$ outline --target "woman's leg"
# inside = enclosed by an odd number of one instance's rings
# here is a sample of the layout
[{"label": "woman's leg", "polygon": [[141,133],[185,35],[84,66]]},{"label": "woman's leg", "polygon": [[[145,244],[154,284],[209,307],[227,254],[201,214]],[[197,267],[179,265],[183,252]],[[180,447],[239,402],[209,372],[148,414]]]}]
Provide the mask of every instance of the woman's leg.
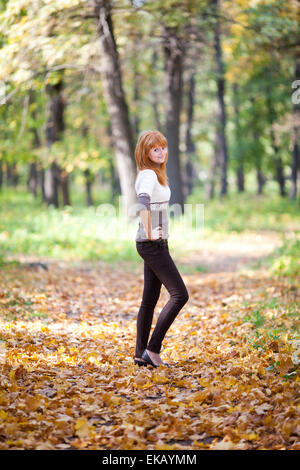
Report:
[{"label": "woman's leg", "polygon": [[160,282],[164,285],[170,294],[170,298],[162,310],[160,314],[148,345],[147,350],[160,354],[161,345],[167,331],[173,322],[179,312],[189,299],[189,295],[187,289],[181,276],[169,252],[168,245],[153,245],[153,248],[139,248],[139,253]]},{"label": "woman's leg", "polygon": [[181,276],[167,248],[162,250],[163,256],[158,258],[153,262],[151,267],[169,292],[170,298],[163,308],[159,316],[154,330],[151,336],[147,349],[156,353],[160,353],[161,345],[166,333],[181,309],[187,303],[189,296],[187,289]]},{"label": "woman's leg", "polygon": [[140,308],[137,317],[137,327],[136,348],[135,352],[136,358],[141,360],[142,353],[143,353],[147,346],[149,336],[155,307],[159,298],[162,283],[161,282],[154,273],[148,264],[144,260],[144,286],[142,300]]}]

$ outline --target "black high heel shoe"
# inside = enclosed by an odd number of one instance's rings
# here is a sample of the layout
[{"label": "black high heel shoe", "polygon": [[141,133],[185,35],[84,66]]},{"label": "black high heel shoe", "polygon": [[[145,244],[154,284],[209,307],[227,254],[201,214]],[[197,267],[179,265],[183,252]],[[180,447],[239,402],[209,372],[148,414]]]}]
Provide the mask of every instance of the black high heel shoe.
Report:
[{"label": "black high heel shoe", "polygon": [[148,366],[148,363],[144,361],[140,361],[136,359],[134,359],[134,364],[138,365],[139,367],[144,366]]},{"label": "black high heel shoe", "polygon": [[163,365],[169,367],[171,366],[167,363],[163,363],[158,365],[154,364],[147,352],[146,350],[145,350],[142,355],[142,359],[144,359],[146,363],[147,363],[153,366],[154,367],[159,367],[159,365]]}]

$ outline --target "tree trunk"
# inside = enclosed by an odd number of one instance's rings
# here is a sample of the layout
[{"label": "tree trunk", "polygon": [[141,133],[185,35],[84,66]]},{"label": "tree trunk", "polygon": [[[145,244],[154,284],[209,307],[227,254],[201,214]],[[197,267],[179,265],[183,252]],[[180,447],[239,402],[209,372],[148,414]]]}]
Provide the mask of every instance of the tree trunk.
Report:
[{"label": "tree trunk", "polygon": [[214,198],[215,196],[215,187],[217,175],[217,172],[219,167],[219,163],[218,159],[219,155],[219,143],[218,134],[216,133],[215,135],[214,152],[211,159],[208,180],[206,186],[206,195],[209,200]]},{"label": "tree trunk", "polygon": [[[83,172],[85,180],[86,198],[86,204],[87,206],[91,206],[94,204],[92,194],[92,185],[94,181],[95,177],[94,175],[89,168],[86,168]],[[83,124],[81,131],[82,135],[84,139],[87,137],[88,133],[88,128],[86,124]]]},{"label": "tree trunk", "polygon": [[3,164],[1,159],[0,161],[0,190],[2,189],[3,183]]},{"label": "tree trunk", "polygon": [[[49,97],[48,110],[48,116],[46,130],[46,138],[48,149],[50,150],[55,141],[59,139],[59,132],[63,130],[63,109],[61,95],[62,86],[62,81],[60,81],[55,85],[51,85],[49,84],[45,87]],[[45,201],[48,205],[52,204],[56,207],[59,208],[58,193],[58,184],[59,180],[57,172],[58,168],[54,160],[49,167],[45,169],[44,180],[44,187]]]},{"label": "tree trunk", "polygon": [[17,168],[17,164],[15,163],[13,163],[13,176],[12,180],[13,182],[13,186],[16,187],[18,185],[19,181],[19,176]]},{"label": "tree trunk", "polygon": [[19,177],[17,170],[17,167],[15,161],[14,163],[8,164],[7,163],[6,169],[7,186],[12,186],[16,187],[18,185]]},{"label": "tree trunk", "polygon": [[118,51],[114,36],[111,12],[110,0],[94,0],[94,13],[96,18],[101,57],[101,71],[104,95],[106,100],[108,110],[110,117],[116,155],[117,164],[123,198],[122,203],[126,216],[128,216],[128,210],[132,205],[136,203],[136,195],[134,187],[136,175],[136,170],[134,156],[134,148],[133,137],[130,123],[129,112],[123,89],[122,79],[120,67]]},{"label": "tree trunk", "polygon": [[[155,75],[151,73],[151,87],[152,105],[153,109],[155,126],[157,130],[159,130],[164,133],[165,131],[166,130],[162,129],[162,124],[160,119],[158,103],[159,103],[159,96],[156,85]],[[156,70],[157,69],[157,65],[158,55],[156,50],[153,51],[152,60],[152,70]]]},{"label": "tree trunk", "polygon": [[[292,135],[292,145],[293,149],[292,156],[291,181],[291,187],[290,191],[289,196],[291,200],[296,200],[297,196],[297,180],[299,164],[299,140],[300,132],[299,134],[300,120],[300,115],[299,104],[293,103],[293,111],[294,121],[295,125],[293,126]],[[300,48],[297,52],[295,66],[295,79],[300,79]]]},{"label": "tree trunk", "polygon": [[53,205],[57,208],[59,207],[58,194],[58,183],[59,179],[58,174],[58,168],[55,162],[52,162],[50,166],[51,167],[46,168],[44,174],[44,190],[45,200],[48,205],[52,204]]},{"label": "tree trunk", "polygon": [[114,202],[116,198],[121,192],[120,181],[115,167],[114,160],[113,162],[110,158],[109,162],[111,178],[112,188],[112,198]]},{"label": "tree trunk", "polygon": [[[112,159],[109,159],[110,172],[110,176],[112,193],[112,199],[115,203],[116,198],[120,193],[121,195],[121,187],[119,178],[118,173],[116,170],[115,163]],[[109,136],[110,140],[110,146],[112,150],[114,146],[113,143],[112,131],[110,123],[108,123],[107,128],[107,135]]]},{"label": "tree trunk", "polygon": [[[37,191],[39,183],[38,178],[38,166],[36,162],[31,162],[29,166],[29,171],[27,183],[28,187],[30,191],[34,196],[35,197],[37,197]],[[29,129],[33,134],[33,148],[39,148],[41,144],[38,132],[36,128],[34,127],[33,127]],[[35,93],[32,89],[29,92],[29,102],[30,104],[34,103],[35,99]],[[32,117],[35,121],[37,118],[36,114],[36,110],[34,107],[32,113]]]},{"label": "tree trunk", "polygon": [[[297,182],[299,163],[299,130],[300,129],[295,126],[293,128],[293,149],[292,158],[291,179],[291,188],[289,196],[291,200],[295,200],[297,195]],[[294,113],[296,112],[295,110]]]},{"label": "tree trunk", "polygon": [[182,214],[184,211],[184,200],[181,173],[179,154],[179,137],[180,115],[182,100],[182,93],[183,89],[182,82],[183,56],[184,49],[182,40],[173,28],[165,27],[164,49],[165,65],[165,80],[166,84],[165,91],[166,132],[166,137],[168,141],[168,159],[167,166],[171,192],[170,205],[175,203],[181,206]]},{"label": "tree trunk", "polygon": [[30,191],[34,196],[35,198],[37,195],[38,177],[37,170],[37,166],[35,162],[33,162],[29,164],[29,172],[28,183],[28,187]]},{"label": "tree trunk", "polygon": [[[257,194],[262,194],[264,185],[266,181],[261,168],[263,159],[262,158],[263,153],[261,147],[259,146],[261,130],[255,119],[251,119],[250,128],[252,132],[253,140],[258,145],[256,149],[254,161],[254,167],[256,171],[257,185]],[[250,101],[252,105],[252,117],[255,116],[254,106],[255,104],[255,100],[254,96],[250,96]]]},{"label": "tree trunk", "polygon": [[195,152],[195,146],[191,136],[191,131],[193,123],[194,108],[195,100],[195,74],[196,73],[192,72],[188,84],[188,101],[187,118],[186,141],[186,154],[187,158],[185,167],[186,173],[186,182],[185,195],[187,196],[191,194],[194,185],[195,173],[194,167],[192,161],[192,156]]},{"label": "tree trunk", "polygon": [[[60,139],[65,128],[63,112],[64,114],[64,103],[62,94],[63,82],[61,79],[57,84],[53,85],[47,84],[46,89],[50,97],[49,112],[46,130],[46,137],[48,148],[50,149],[54,142]],[[62,192],[63,205],[70,205],[68,177],[68,173],[58,165],[56,161],[53,161],[49,168],[45,169],[45,200],[48,205],[51,204],[58,208],[59,204],[58,192],[59,186]]]},{"label": "tree trunk", "polygon": [[218,16],[220,13],[220,9],[219,0],[212,0],[213,7],[216,13],[216,18],[214,30],[214,41],[215,55],[217,70],[217,94],[218,112],[217,131],[220,135],[219,140],[221,144],[220,149],[220,155],[219,157],[221,173],[221,186],[220,193],[221,197],[227,194],[227,173],[228,155],[226,133],[226,121],[227,121],[224,97],[225,93],[225,88],[224,67],[222,54],[221,39],[220,23]]},{"label": "tree trunk", "polygon": [[261,171],[259,163],[257,163],[256,166],[257,185],[257,192],[260,196],[262,194],[264,185],[265,183],[265,179]]},{"label": "tree trunk", "polygon": [[280,191],[280,196],[286,196],[285,181],[283,169],[282,160],[279,154],[279,150],[276,142],[274,130],[273,126],[274,122],[274,111],[272,102],[271,97],[267,93],[266,100],[267,108],[270,127],[270,137],[273,150],[274,154],[275,172],[275,177],[279,185]]},{"label": "tree trunk", "polygon": [[59,179],[62,196],[63,204],[63,206],[70,206],[71,204],[70,200],[69,187],[69,176],[66,170],[59,168]]},{"label": "tree trunk", "polygon": [[37,171],[38,185],[40,188],[42,197],[42,201],[46,202],[45,189],[45,171],[43,167],[41,162],[40,161],[37,165]]},{"label": "tree trunk", "polygon": [[87,206],[92,206],[93,204],[93,200],[91,191],[93,179],[93,176],[89,168],[88,168],[84,170],[85,181],[86,193],[86,202]]},{"label": "tree trunk", "polygon": [[140,131],[140,127],[139,106],[139,100],[140,96],[139,89],[139,76],[138,67],[136,61],[134,63],[133,90],[133,95],[134,107],[133,124],[134,140],[137,140]]},{"label": "tree trunk", "polygon": [[11,164],[7,162],[6,167],[6,185],[8,186],[12,186],[13,173],[12,166]]},{"label": "tree trunk", "polygon": [[[3,186],[5,180],[6,186],[7,184],[7,168],[8,164],[5,157],[6,157],[6,151],[4,150],[0,153],[2,153],[0,161],[0,190]],[[3,122],[7,123],[8,125],[8,106],[4,106],[3,109],[2,116]],[[6,128],[8,128],[8,126],[6,126],[3,131],[2,134],[2,138],[4,139],[7,137],[7,133]]]},{"label": "tree trunk", "polygon": [[238,192],[244,192],[245,186],[244,168],[243,153],[241,150],[241,130],[240,121],[239,102],[238,87],[237,83],[233,83],[233,103],[234,107],[235,127],[235,133],[236,151],[235,155],[236,165],[236,170],[237,186]]},{"label": "tree trunk", "polygon": [[[280,191],[280,195],[284,197],[285,195],[286,197],[285,182],[285,178],[283,169],[282,160],[280,156],[277,159],[276,157],[275,165],[275,169],[276,179],[279,185]],[[276,145],[275,147],[277,150],[278,152],[278,148]]]}]

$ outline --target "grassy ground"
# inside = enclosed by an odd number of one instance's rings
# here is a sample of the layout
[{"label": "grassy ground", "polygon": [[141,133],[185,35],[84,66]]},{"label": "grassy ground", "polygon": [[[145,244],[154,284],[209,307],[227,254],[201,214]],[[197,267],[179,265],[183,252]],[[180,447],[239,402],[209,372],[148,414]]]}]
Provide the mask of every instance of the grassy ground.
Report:
[{"label": "grassy ground", "polygon": [[[138,261],[138,256],[135,249],[134,239],[138,223],[136,219],[130,224],[123,218],[117,216],[117,210],[111,205],[108,212],[101,214],[101,204],[107,203],[107,195],[103,195],[103,200],[97,201],[97,205],[89,208],[84,207],[82,199],[77,200],[77,206],[63,209],[48,208],[47,210],[30,194],[21,189],[7,188],[0,196],[1,217],[0,222],[0,257],[13,258],[19,254],[31,255],[48,258],[70,260],[99,260],[117,262],[121,260]],[[196,192],[186,202],[192,210],[191,218],[186,210],[185,227],[182,216],[174,220],[170,219],[170,242],[176,251],[183,254],[190,250],[199,249],[204,240],[219,241],[227,235],[249,233],[273,233],[282,241],[282,249],[274,253],[278,268],[293,271],[294,256],[299,250],[299,235],[300,221],[298,204],[279,197],[275,194],[266,196],[232,194],[222,201],[216,200],[205,202],[203,194]],[[203,204],[198,213],[203,216],[203,225],[196,226],[195,217],[195,204]]]}]

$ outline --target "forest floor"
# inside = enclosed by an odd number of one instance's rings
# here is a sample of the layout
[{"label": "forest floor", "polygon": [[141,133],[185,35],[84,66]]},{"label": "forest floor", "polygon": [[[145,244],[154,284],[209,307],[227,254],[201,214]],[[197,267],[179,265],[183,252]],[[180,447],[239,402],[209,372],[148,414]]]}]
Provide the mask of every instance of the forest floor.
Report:
[{"label": "forest floor", "polygon": [[[299,369],[300,343],[296,332],[299,321],[299,280],[271,275],[264,265],[253,265],[280,245],[278,235],[262,233],[226,236],[223,241],[205,242],[201,250],[183,254],[171,253],[188,288],[190,298],[170,328],[163,343],[162,357],[172,368],[137,367],[133,362],[135,345],[136,319],[143,288],[143,263],[66,262],[23,256],[15,257],[20,263],[3,264],[0,276],[0,384],[0,449],[228,449],[300,449],[300,428]],[[161,309],[168,299],[168,293],[164,287],[155,310],[153,326]],[[40,261],[46,266],[31,264]]]}]

